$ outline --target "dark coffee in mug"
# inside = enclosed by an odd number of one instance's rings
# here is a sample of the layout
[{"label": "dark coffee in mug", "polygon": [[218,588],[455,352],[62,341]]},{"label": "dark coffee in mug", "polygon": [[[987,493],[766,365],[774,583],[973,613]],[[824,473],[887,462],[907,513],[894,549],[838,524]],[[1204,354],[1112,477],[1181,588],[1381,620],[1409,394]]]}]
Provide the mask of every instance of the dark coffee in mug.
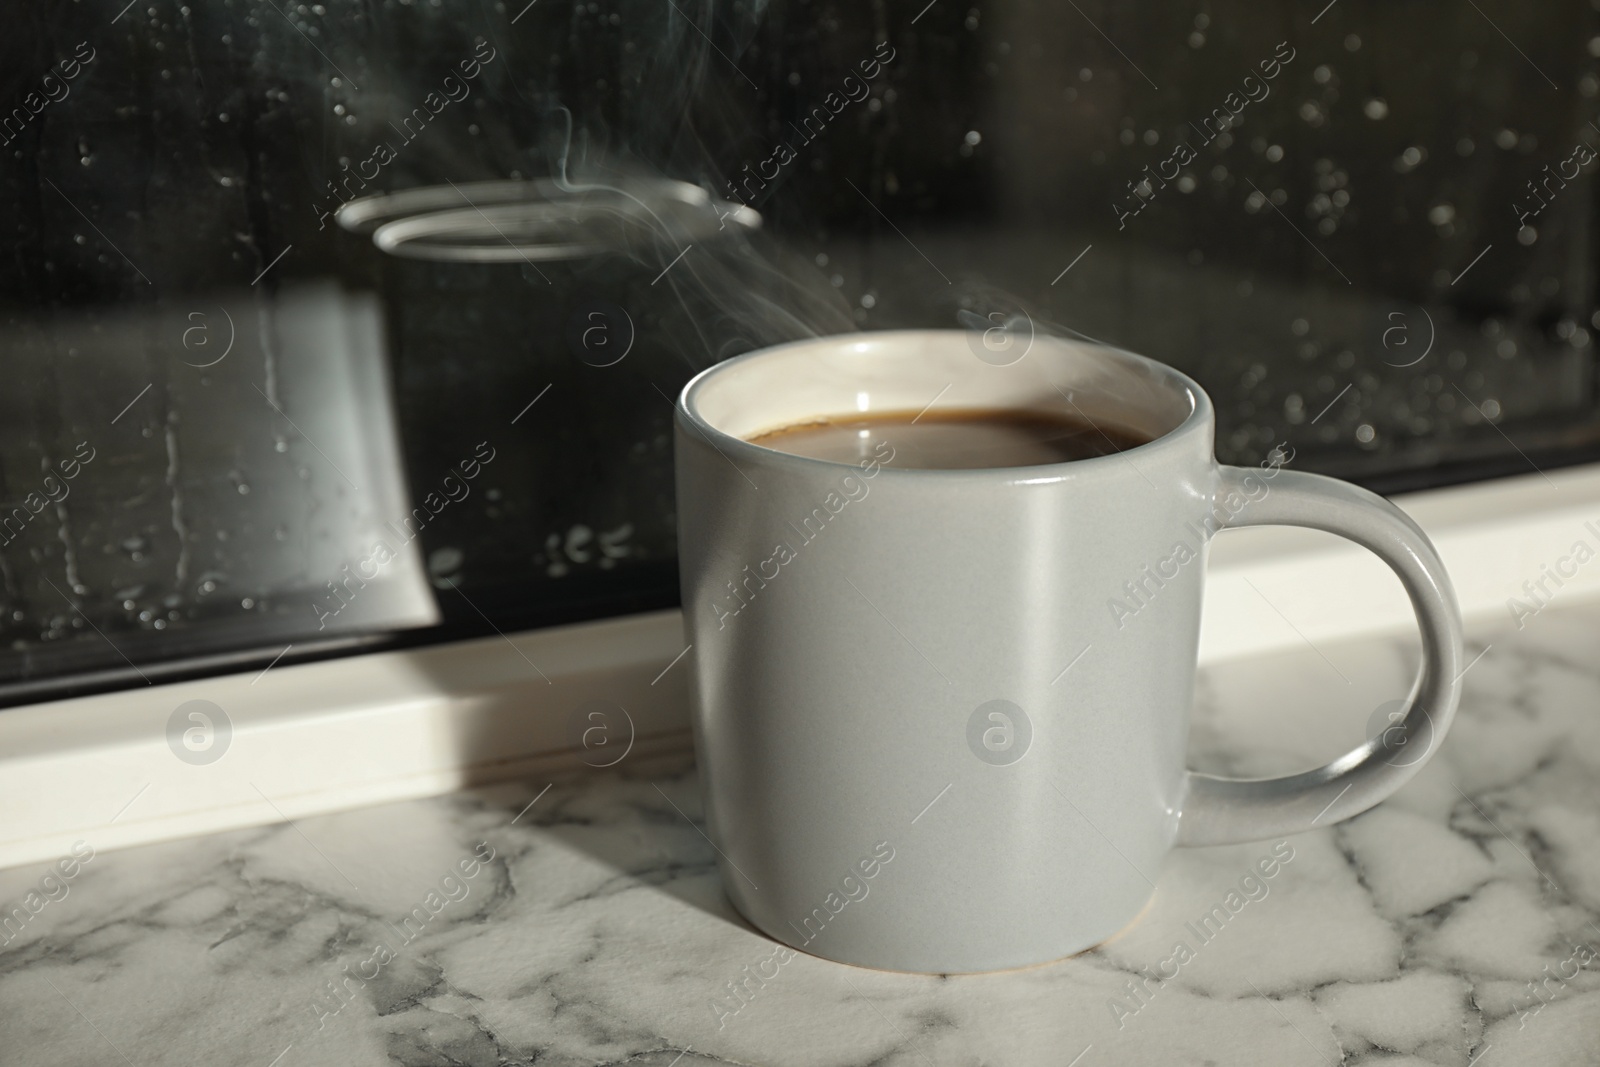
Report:
[{"label": "dark coffee in mug", "polygon": [[902,411],[855,413],[819,418],[774,429],[748,439],[753,443],[795,455],[853,465],[883,454],[875,450],[885,441],[893,448],[894,467],[921,469],[987,469],[1059,463],[1113,454],[1149,442],[1150,436],[1103,420],[1089,421],[1074,414],[1042,410],[1016,409],[947,409],[922,412]]}]

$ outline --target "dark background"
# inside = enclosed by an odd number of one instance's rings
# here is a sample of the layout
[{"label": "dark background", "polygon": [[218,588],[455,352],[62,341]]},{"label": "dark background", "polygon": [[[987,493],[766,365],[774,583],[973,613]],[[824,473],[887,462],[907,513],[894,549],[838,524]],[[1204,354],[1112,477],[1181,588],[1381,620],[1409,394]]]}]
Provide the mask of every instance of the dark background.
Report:
[{"label": "dark background", "polygon": [[[1392,491],[1592,460],[1596,456],[1594,166],[1536,202],[1525,184],[1596,143],[1600,16],[1586,3],[1164,3],[835,4],[278,2],[16,5],[0,55],[0,108],[14,109],[0,154],[0,345],[0,514],[10,513],[80,441],[97,450],[67,496],[0,549],[0,700],[12,702],[268,661],[292,644],[288,659],[667,606],[676,602],[669,400],[694,371],[762,344],[842,330],[986,324],[996,314],[1143,352],[1194,374],[1217,402],[1221,460],[1252,464],[1288,441],[1299,465]],[[679,261],[674,242],[624,241],[573,261],[441,262],[390,256],[324,217],[337,181],[386,141],[397,150],[364,192],[513,178],[636,186],[665,176],[721,196],[784,143],[795,155],[765,187],[738,187],[763,226],[703,228]],[[315,602],[365,550],[374,484],[335,457],[368,454],[417,502],[485,441],[497,458],[402,551],[434,613],[401,610],[372,594],[321,630]],[[387,385],[329,387],[367,308]],[[494,50],[468,88],[408,141],[395,128],[461,65]],[[809,141],[794,128],[866,61],[888,53],[863,100],[845,103]],[[1294,55],[1210,144],[1196,127],[1269,58]],[[609,367],[577,340],[593,309],[632,349]],[[36,109],[43,84],[84,42],[93,52],[59,98]],[[1196,157],[1161,188],[1131,189],[1184,141]],[[225,308],[239,347],[205,368],[218,343]]]}]

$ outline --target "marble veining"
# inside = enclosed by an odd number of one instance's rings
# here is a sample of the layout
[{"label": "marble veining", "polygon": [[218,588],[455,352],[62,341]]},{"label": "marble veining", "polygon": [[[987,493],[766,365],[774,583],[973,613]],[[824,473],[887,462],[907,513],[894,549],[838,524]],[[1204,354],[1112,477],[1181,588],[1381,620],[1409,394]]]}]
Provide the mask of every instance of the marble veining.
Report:
[{"label": "marble veining", "polygon": [[[711,847],[700,831],[697,783],[687,760],[625,763],[601,776],[517,784],[122,851],[95,851],[93,836],[58,862],[0,871],[0,900],[13,918],[0,952],[0,1061],[9,1067],[124,1064],[339,1065],[824,1065],[1379,1064],[1453,1067],[1600,1064],[1600,673],[1594,653],[1600,605],[1546,610],[1522,628],[1474,628],[1460,719],[1435,760],[1394,799],[1352,822],[1277,841],[1173,852],[1140,921],[1108,944],[1069,960],[1014,972],[960,977],[901,975],[847,968],[777,946],[740,921],[722,896]],[[1354,642],[1213,667],[1202,676],[1190,753],[1197,768],[1239,774],[1276,773],[1333,756],[1361,739],[1386,702],[1404,694],[1416,651],[1401,639]]]}]

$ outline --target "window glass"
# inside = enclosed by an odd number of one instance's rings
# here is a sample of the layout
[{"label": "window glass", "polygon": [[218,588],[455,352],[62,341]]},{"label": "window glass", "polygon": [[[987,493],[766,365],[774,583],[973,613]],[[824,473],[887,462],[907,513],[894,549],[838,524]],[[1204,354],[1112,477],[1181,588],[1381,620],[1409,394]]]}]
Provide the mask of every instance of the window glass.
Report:
[{"label": "window glass", "polygon": [[1220,458],[1250,464],[1286,443],[1297,465],[1392,489],[1521,472],[1594,457],[1594,185],[1600,18],[1581,1],[1463,9],[1442,5],[929,3],[919,11],[872,4],[378,2],[82,3],[16,9],[0,74],[0,336],[6,371],[0,406],[0,699],[15,701],[215,669],[669,606],[677,599],[671,455],[671,399],[695,371],[751,348],[812,335],[899,327],[994,328],[1085,337],[1147,353],[1195,375],[1216,400]]}]

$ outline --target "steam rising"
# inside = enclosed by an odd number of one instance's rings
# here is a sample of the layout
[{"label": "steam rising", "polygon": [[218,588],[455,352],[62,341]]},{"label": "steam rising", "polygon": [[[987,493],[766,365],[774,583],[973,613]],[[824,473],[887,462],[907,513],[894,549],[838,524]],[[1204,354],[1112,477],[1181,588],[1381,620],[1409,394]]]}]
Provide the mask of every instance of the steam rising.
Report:
[{"label": "steam rising", "polygon": [[[738,53],[723,55],[694,27],[709,23],[710,13],[668,7],[659,48],[636,61],[641,87],[625,96],[635,113],[625,117],[625,137],[600,109],[563,104],[548,93],[536,104],[516,89],[509,76],[517,58],[514,46],[494,69],[501,105],[512,112],[538,108],[540,129],[525,151],[548,178],[478,181],[460,171],[467,153],[443,152],[444,140],[412,158],[413,173],[445,182],[351,200],[336,211],[341,228],[370,235],[380,251],[401,257],[462,262],[543,263],[611,258],[631,262],[648,282],[649,300],[673,299],[683,313],[661,317],[667,340],[697,368],[756,347],[857,329],[846,300],[806,258],[790,252],[778,238],[761,234],[761,215],[749,205],[722,199],[733,175],[721,175],[702,136],[702,128],[738,129],[751,123],[746,106],[710,74],[710,63],[737,63]],[[754,34],[763,6],[758,4],[737,36],[747,41]]]}]

